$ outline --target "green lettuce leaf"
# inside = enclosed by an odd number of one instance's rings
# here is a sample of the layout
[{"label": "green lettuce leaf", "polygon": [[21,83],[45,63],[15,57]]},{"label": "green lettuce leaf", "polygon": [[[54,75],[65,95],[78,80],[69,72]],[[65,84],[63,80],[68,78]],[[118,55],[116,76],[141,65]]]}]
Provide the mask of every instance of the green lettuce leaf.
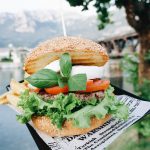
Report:
[{"label": "green lettuce leaf", "polygon": [[73,113],[66,116],[67,119],[72,119],[74,122],[75,126],[76,126],[80,128],[86,128],[90,126],[90,121],[89,121],[91,117],[96,116],[94,117],[101,119],[99,118],[104,118],[106,114],[111,114],[115,117],[121,119],[127,119],[129,114],[128,107],[126,106],[122,103],[117,100],[115,95],[113,93],[114,89],[113,87],[109,87],[105,92],[105,96],[103,100],[98,104],[95,106],[88,105],[85,107]]},{"label": "green lettuce leaf", "polygon": [[73,120],[73,124],[77,127],[82,128],[86,128],[90,126],[90,121],[91,117],[95,116],[97,118],[104,118],[106,114],[111,114],[111,115],[120,119],[127,119],[129,114],[127,106],[117,100],[115,95],[113,93],[114,89],[110,86],[105,92],[105,96],[103,100],[98,100],[94,98],[88,101],[82,101],[76,97],[74,93],[68,93],[68,95],[60,94],[55,97],[55,99],[47,101],[47,102],[43,101],[41,97],[35,93],[31,93],[30,94],[28,90],[26,90],[21,94],[20,99],[18,106],[22,108],[24,112],[20,115],[17,115],[17,117],[18,121],[22,123],[26,123],[31,120],[32,115],[46,116],[50,118],[53,124],[55,124],[58,128],[62,128],[62,126],[65,120]]}]

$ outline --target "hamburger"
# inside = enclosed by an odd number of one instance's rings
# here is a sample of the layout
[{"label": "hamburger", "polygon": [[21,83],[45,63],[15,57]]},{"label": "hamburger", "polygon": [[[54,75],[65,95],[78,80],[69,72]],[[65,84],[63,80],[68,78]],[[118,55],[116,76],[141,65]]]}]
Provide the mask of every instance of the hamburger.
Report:
[{"label": "hamburger", "polygon": [[103,67],[109,59],[108,55],[103,47],[95,42],[77,37],[58,37],[42,43],[32,50],[32,51],[27,57],[24,64],[25,78],[23,83],[19,83],[13,80],[12,80],[10,85],[12,90],[8,93],[0,97],[1,101],[10,103],[18,109],[22,113],[17,116],[17,120],[22,123],[26,123],[32,120],[33,125],[38,129],[53,137],[60,136],[60,137],[84,134],[102,125],[112,117],[115,117],[119,119],[128,119],[128,109],[126,105],[118,101],[113,93],[114,89],[110,84],[109,80],[103,78]]}]

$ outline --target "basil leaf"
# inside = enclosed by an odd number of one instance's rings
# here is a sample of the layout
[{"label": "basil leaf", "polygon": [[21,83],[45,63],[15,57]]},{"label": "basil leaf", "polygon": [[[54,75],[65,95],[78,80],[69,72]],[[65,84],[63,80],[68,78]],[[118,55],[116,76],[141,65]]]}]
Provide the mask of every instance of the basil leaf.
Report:
[{"label": "basil leaf", "polygon": [[67,81],[68,79],[60,76],[59,74],[58,76],[58,83],[59,87],[63,88],[66,84],[67,86]]},{"label": "basil leaf", "polygon": [[61,75],[64,77],[69,77],[72,69],[72,64],[70,55],[67,53],[65,53],[61,55],[60,62],[60,67]]},{"label": "basil leaf", "polygon": [[51,87],[59,84],[58,83],[57,73],[52,70],[48,69],[42,69],[38,71],[34,74],[30,76],[25,79],[26,80],[32,85],[39,88],[44,88]]},{"label": "basil leaf", "polygon": [[70,77],[68,81],[69,91],[77,91],[86,90],[86,86],[87,78],[86,74],[77,74],[75,75]]}]

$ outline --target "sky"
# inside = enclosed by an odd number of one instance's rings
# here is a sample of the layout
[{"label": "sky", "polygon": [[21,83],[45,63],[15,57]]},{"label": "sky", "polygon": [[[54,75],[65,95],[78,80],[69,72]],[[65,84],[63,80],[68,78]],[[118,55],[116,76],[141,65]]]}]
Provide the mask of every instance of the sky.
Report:
[{"label": "sky", "polygon": [[[81,7],[70,7],[69,3],[65,0],[0,0],[0,12],[15,12],[27,10],[27,11],[42,10],[42,11],[47,10],[53,9],[54,10],[63,10],[65,12],[71,11],[75,11],[79,12],[81,11]],[[90,14],[95,12],[93,7],[90,7],[90,11],[86,12],[86,14],[89,13],[90,13]]]},{"label": "sky", "polygon": [[[42,10],[53,9],[51,8],[55,9],[59,9],[59,4],[61,0],[0,0],[0,11],[13,12],[24,10]],[[65,5],[66,8],[67,3],[62,0]]]}]

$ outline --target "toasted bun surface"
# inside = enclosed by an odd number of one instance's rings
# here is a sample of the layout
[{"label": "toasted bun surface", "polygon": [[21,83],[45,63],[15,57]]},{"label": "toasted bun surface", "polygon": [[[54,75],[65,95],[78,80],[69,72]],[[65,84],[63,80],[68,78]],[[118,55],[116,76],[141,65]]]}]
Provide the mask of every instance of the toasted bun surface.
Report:
[{"label": "toasted bun surface", "polygon": [[59,136],[60,137],[76,135],[85,134],[94,129],[97,128],[102,125],[107,121],[110,119],[110,115],[106,115],[106,117],[102,119],[98,119],[94,118],[91,119],[91,124],[89,128],[82,128],[84,129],[74,127],[72,123],[72,121],[65,121],[64,125],[62,129],[58,129],[55,125],[53,125],[48,117],[42,116],[36,116],[32,117],[32,121],[33,123],[36,128],[53,137]]},{"label": "toasted bun surface", "polygon": [[39,70],[43,68],[51,62],[60,58],[60,57],[63,53],[68,52],[71,56],[73,64],[85,65],[89,65],[102,66],[108,61],[108,56],[103,47],[96,43],[92,41],[85,39],[77,37],[57,37],[59,38],[55,38],[42,43],[37,47],[30,53],[25,61],[24,68],[24,69],[28,74],[32,74]]}]

